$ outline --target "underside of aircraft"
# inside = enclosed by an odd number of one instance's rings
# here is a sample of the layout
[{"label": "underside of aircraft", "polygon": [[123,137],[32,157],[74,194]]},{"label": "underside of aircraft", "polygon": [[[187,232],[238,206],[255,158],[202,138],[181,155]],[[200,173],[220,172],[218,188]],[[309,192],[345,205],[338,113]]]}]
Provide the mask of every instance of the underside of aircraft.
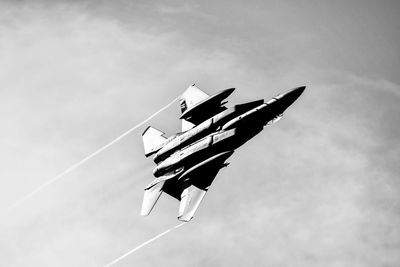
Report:
[{"label": "underside of aircraft", "polygon": [[277,96],[266,102],[262,99],[228,107],[226,107],[227,101],[223,101],[236,89],[228,88],[210,96],[193,84],[180,97],[181,114],[180,118],[182,126],[181,132],[168,138],[164,136],[163,132],[150,126],[142,134],[145,156],[152,156],[156,166],[153,172],[156,179],[145,188],[144,197],[142,206],[141,215],[145,216],[149,214],[163,192],[180,201],[178,219],[182,221],[190,221],[219,171],[228,165],[226,161],[236,149],[262,131],[264,127],[277,122],[282,116],[284,112],[304,91],[304,86],[293,89]]}]

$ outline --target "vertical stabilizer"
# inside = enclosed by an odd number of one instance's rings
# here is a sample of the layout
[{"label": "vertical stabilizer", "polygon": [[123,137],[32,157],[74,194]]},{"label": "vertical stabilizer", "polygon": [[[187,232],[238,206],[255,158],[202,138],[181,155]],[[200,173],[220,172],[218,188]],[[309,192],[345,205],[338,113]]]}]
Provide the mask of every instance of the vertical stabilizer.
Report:
[{"label": "vertical stabilizer", "polygon": [[[188,87],[179,99],[181,108],[181,113],[184,113],[185,111],[190,109],[198,103],[209,97],[210,96],[198,88],[195,84],[192,84],[192,85]],[[181,120],[182,124],[182,132],[186,131],[196,126],[192,123],[183,119]]]},{"label": "vertical stabilizer", "polygon": [[142,136],[144,148],[145,156],[147,157],[161,149],[167,139],[164,135],[164,133],[150,126],[143,132]]},{"label": "vertical stabilizer", "polygon": [[188,109],[189,109],[201,101],[209,97],[210,96],[198,88],[195,84],[192,84],[192,85],[188,87],[179,99],[181,107],[181,113],[183,113]]}]

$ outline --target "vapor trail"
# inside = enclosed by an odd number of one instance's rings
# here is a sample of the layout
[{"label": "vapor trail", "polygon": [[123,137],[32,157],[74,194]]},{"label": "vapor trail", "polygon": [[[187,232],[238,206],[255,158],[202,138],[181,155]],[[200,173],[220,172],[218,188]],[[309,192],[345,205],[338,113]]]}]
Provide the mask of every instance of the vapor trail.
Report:
[{"label": "vapor trail", "polygon": [[165,231],[150,239],[136,247],[126,253],[109,263],[105,265],[104,266],[104,267],[108,267],[113,265],[123,259],[141,248],[158,239],[165,235],[173,230],[178,228],[187,223],[185,222],[182,223],[177,225]]},{"label": "vapor trail", "polygon": [[9,208],[8,206],[7,212],[15,208],[38,193],[39,192],[48,186],[54,183],[64,176],[68,174],[86,162],[111,146],[147,122],[172,105],[179,97],[179,96],[173,100],[165,106],[160,109],[143,121],[134,126],[126,131],[122,134],[107,144],[97,150],[71,166],[62,172],[52,178],[35,189],[13,204]]}]

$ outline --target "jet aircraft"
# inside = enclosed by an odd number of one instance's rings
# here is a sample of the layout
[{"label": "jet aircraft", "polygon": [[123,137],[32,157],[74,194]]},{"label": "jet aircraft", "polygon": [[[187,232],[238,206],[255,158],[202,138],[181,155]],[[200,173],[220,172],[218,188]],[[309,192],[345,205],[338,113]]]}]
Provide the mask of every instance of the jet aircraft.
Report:
[{"label": "jet aircraft", "polygon": [[283,113],[305,90],[305,86],[299,87],[277,96],[266,102],[263,99],[232,106],[227,108],[225,99],[235,90],[234,88],[226,89],[210,96],[192,84],[180,97],[182,131],[168,138],[164,136],[164,133],[150,126],[142,134],[145,156],[148,157],[153,155],[153,159],[156,164],[153,173],[156,179],[145,188],[144,197],[141,211],[141,215],[146,216],[150,213],[163,191],[164,192],[180,201],[178,219],[182,221],[190,221],[210,186],[220,169],[228,165],[226,161],[234,152],[238,148],[262,131],[265,126],[275,123],[282,117]]}]

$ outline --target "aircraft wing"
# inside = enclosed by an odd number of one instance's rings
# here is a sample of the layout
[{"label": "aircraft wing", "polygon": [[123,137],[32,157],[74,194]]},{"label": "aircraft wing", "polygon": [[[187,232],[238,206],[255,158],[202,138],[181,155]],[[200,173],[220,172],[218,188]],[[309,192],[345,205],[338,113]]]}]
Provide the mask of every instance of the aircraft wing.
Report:
[{"label": "aircraft wing", "polygon": [[166,193],[179,200],[180,201],[178,219],[182,221],[190,221],[195,213],[220,169],[225,166],[225,160],[232,155],[233,151],[228,151],[216,155],[193,167],[183,174],[180,180],[175,179],[167,180],[164,185],[162,190]]},{"label": "aircraft wing", "polygon": [[207,192],[210,186],[221,167],[219,167],[211,170],[207,170],[203,175],[203,177],[196,176],[188,177],[184,180],[173,180],[175,179],[167,180],[165,183],[162,190],[166,193],[172,196],[180,201],[178,216],[178,219],[182,221],[190,221],[200,204]]},{"label": "aircraft wing", "polygon": [[149,215],[162,193],[164,192],[180,201],[179,212],[178,219],[184,221],[190,221],[211,184],[221,167],[222,166],[208,170],[204,175],[204,177],[191,176],[184,179],[155,180],[145,188],[141,212],[142,217]]}]

